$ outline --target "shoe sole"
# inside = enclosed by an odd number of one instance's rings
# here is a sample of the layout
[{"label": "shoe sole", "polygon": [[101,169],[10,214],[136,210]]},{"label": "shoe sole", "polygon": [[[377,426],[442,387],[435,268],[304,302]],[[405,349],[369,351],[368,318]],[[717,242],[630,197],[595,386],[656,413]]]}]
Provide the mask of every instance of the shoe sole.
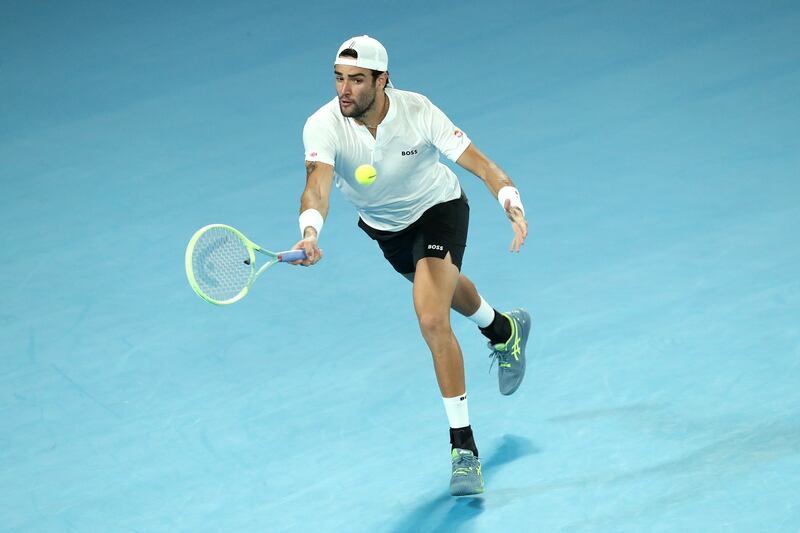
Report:
[{"label": "shoe sole", "polygon": [[451,495],[455,497],[463,496],[467,496],[481,494],[484,492],[484,488],[482,487],[479,489],[470,491],[466,490],[455,491],[455,492],[451,490]]}]

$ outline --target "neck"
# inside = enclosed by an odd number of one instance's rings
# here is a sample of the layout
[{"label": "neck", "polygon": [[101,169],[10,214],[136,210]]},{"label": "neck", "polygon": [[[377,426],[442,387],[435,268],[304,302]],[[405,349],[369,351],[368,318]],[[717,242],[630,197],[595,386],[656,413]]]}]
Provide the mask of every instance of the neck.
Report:
[{"label": "neck", "polygon": [[388,98],[384,91],[380,91],[375,98],[375,104],[371,110],[360,118],[356,119],[357,122],[371,129],[377,128],[378,126],[386,116],[388,109]]}]

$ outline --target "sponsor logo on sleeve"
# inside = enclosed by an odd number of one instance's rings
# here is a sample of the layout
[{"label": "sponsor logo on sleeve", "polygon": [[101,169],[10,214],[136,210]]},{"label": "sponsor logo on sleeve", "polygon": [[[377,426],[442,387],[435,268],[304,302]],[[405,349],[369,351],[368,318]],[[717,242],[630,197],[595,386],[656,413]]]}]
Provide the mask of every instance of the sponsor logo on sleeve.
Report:
[{"label": "sponsor logo on sleeve", "polygon": [[456,128],[454,131],[454,135],[458,138],[459,138],[463,137],[463,133],[460,129]]}]

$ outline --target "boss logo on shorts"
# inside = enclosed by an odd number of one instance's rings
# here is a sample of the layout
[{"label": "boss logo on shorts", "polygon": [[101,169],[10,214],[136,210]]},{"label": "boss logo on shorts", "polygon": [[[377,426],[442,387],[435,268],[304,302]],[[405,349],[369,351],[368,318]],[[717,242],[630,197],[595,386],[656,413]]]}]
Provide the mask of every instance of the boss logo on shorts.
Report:
[{"label": "boss logo on shorts", "polygon": [[416,155],[418,152],[417,148],[412,150],[409,150],[401,151],[401,155],[404,156],[409,156]]},{"label": "boss logo on shorts", "polygon": [[427,249],[432,250],[444,251],[444,247],[441,245],[433,244],[429,244],[427,247]]}]

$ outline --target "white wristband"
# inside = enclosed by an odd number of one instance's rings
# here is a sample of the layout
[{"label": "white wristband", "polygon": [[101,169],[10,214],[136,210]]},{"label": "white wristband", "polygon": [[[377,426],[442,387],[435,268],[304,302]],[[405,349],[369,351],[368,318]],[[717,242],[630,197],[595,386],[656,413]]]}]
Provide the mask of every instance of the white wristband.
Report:
[{"label": "white wristband", "polygon": [[308,209],[303,211],[299,217],[299,225],[302,238],[304,235],[305,229],[310,226],[315,229],[318,238],[324,223],[324,220],[320,212],[315,209]]},{"label": "white wristband", "polygon": [[514,186],[503,186],[498,192],[497,198],[501,206],[505,210],[505,201],[510,199],[510,206],[520,208],[524,217],[525,211],[520,196],[519,192]]}]

